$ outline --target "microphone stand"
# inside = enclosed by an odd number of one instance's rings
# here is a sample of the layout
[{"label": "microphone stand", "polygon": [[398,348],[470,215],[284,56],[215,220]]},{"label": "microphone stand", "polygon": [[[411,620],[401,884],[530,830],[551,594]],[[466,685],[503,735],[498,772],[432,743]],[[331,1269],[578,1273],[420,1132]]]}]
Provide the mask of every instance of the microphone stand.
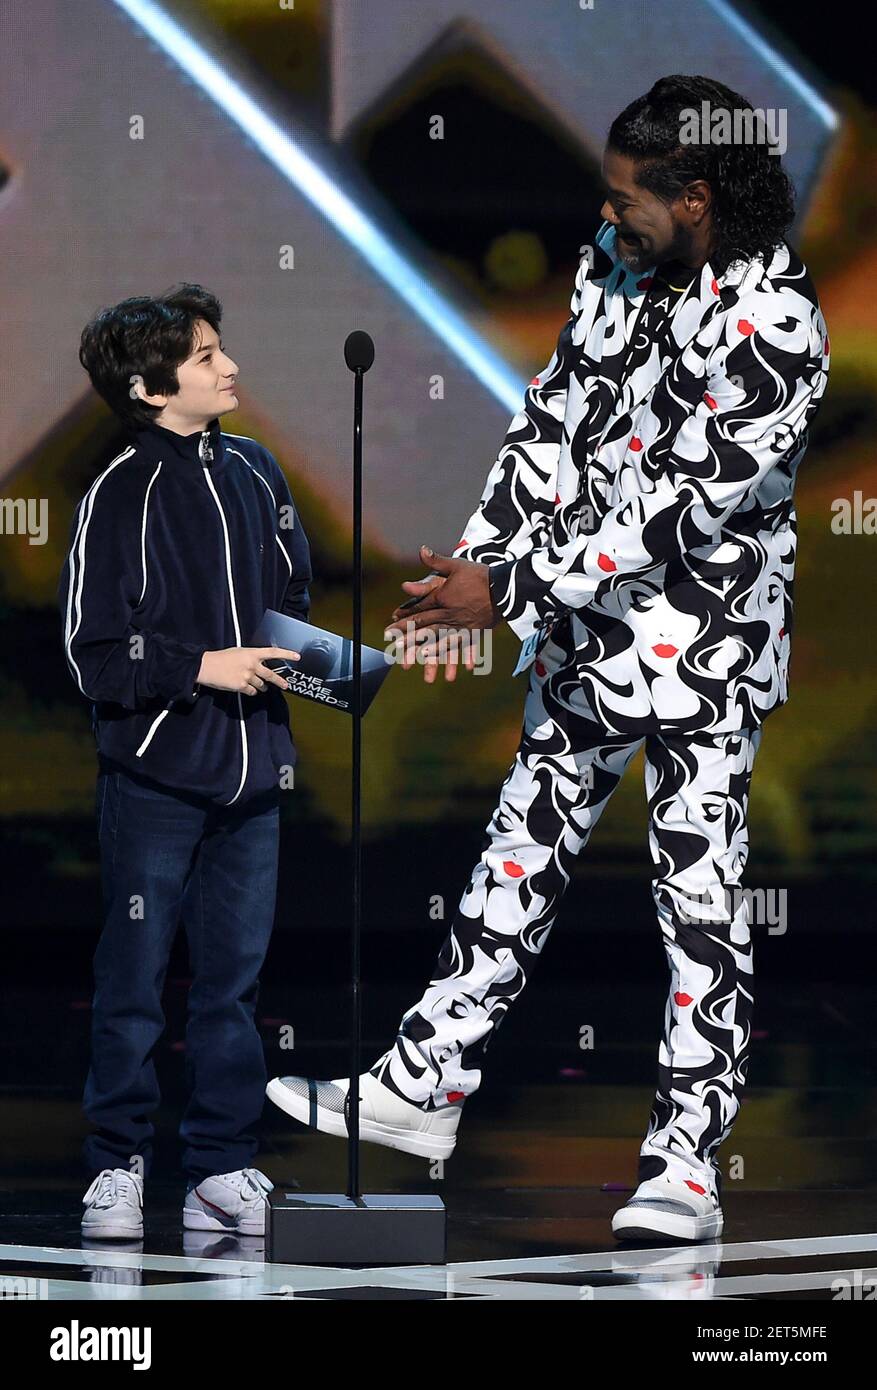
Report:
[{"label": "microphone stand", "polygon": [[[351,1042],[348,1099],[348,1197],[355,1202],[360,1202],[359,1151],[359,1079],[361,1067],[361,831],[361,682],[362,604],[362,420],[364,366],[360,361],[354,368],[353,473],[353,673],[351,835],[352,873],[351,979]],[[346,343],[345,355],[350,363]]]},{"label": "microphone stand", "polygon": [[360,1128],[359,1080],[361,1065],[361,876],[362,566],[362,445],[363,377],[374,361],[374,345],[367,332],[351,332],[344,344],[345,363],[354,375],[353,470],[353,651],[351,838],[352,879],[350,1076],[347,1097],[348,1175],[346,1195],[281,1190],[276,1187],[268,1195],[268,1218],[266,1224],[266,1260],[296,1264],[384,1265],[445,1263],[446,1255],[446,1211],[438,1195],[402,1194],[361,1194],[359,1162]]}]

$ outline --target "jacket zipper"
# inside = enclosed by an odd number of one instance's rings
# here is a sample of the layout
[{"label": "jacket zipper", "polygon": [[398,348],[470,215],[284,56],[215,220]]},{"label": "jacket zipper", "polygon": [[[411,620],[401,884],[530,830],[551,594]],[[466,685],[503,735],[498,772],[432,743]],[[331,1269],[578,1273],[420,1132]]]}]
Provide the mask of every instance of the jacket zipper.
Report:
[{"label": "jacket zipper", "polygon": [[[213,453],[209,440],[209,431],[203,431],[199,443],[198,450],[206,482],[218,509],[222,527],[225,553],[227,582],[237,647],[242,646],[240,629],[236,607],[231,562],[230,543],[226,517],[205,461],[213,459]],[[245,784],[248,768],[248,745],[240,691],[237,698],[242,747],[242,771],[240,783],[236,793],[225,805],[231,805],[237,800]]]}]

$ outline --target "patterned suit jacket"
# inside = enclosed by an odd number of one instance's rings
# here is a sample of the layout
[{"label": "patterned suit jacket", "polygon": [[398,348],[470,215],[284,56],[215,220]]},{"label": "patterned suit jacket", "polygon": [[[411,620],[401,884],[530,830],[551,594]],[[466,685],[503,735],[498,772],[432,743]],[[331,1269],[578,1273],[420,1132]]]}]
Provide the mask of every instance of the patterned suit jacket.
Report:
[{"label": "patterned suit jacket", "polygon": [[785,243],[769,260],[736,261],[718,278],[708,263],[696,274],[674,315],[665,348],[636,331],[652,273],[629,271],[615,254],[615,229],[604,222],[591,246],[584,246],[566,323],[547,367],[530,384],[487,479],[481,500],[453,554],[488,564],[491,597],[520,639],[562,624],[581,690],[581,711],[611,734],[709,730],[720,733],[757,725],[787,697],[796,535],[793,487],[811,422],[826,387],[829,347],[825,324],[806,267]]}]

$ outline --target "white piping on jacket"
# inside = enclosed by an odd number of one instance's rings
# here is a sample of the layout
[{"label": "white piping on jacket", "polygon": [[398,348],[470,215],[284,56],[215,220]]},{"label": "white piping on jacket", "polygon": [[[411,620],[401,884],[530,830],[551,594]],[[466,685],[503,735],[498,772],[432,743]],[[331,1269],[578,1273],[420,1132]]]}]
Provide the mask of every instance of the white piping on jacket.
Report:
[{"label": "white piping on jacket", "polygon": [[145,495],[141,528],[141,554],[143,581],[142,589],[138,601],[138,605],[142,602],[145,595],[147,586],[146,541],[147,511],[150,492],[162,466],[162,461],[159,462],[149,482]]},{"label": "white piping on jacket", "polygon": [[146,737],[136,751],[135,756],[140,757],[144,753],[159,725],[162,721],[170,712],[170,704],[157,717],[153,722],[148,731]]},{"label": "white piping on jacket", "polygon": [[[81,692],[88,698],[93,699],[85,689],[80,670],[72,655],[72,643],[82,621],[82,592],[84,584],[85,552],[87,533],[96,494],[100,486],[113,470],[133,454],[136,450],[131,446],[125,450],[101,473],[88,490],[80,505],[79,521],[70,554],[68,581],[67,608],[65,623],[65,651],[69,665]],[[76,592],[76,622],[73,626],[74,588]],[[78,584],[75,578],[78,568]]]},{"label": "white piping on jacket", "polygon": [[[271,497],[276,512],[277,506],[275,494],[267,481],[248,459],[237,450],[227,446],[225,452],[234,454],[242,459],[263,484]],[[275,534],[275,540],[286,562],[291,579],[293,570],[291,559],[278,534]],[[238,436],[231,437],[246,438]]]},{"label": "white piping on jacket", "polygon": [[[222,526],[225,552],[227,580],[237,647],[242,645],[237,613],[231,565],[231,556],[228,530],[225,515],[207,466],[202,464],[204,475],[219,512]],[[242,771],[240,784],[236,793],[226,805],[231,805],[236,801],[244,786],[248,768],[248,748],[241,696],[238,691],[237,697],[242,745]]]}]

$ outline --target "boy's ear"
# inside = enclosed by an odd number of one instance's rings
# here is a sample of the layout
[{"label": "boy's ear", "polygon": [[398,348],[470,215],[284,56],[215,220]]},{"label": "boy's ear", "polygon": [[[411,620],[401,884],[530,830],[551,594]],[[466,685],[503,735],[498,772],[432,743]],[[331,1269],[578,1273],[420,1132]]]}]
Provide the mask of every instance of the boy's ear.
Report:
[{"label": "boy's ear", "polygon": [[141,374],[135,373],[129,379],[129,394],[132,399],[139,399],[148,404],[165,406],[168,400],[161,401],[149,400],[149,394],[146,390],[144,380]]},{"label": "boy's ear", "polygon": [[140,374],[135,373],[130,376],[129,381],[129,396],[133,399],[145,400],[145,389],[143,379]]}]

